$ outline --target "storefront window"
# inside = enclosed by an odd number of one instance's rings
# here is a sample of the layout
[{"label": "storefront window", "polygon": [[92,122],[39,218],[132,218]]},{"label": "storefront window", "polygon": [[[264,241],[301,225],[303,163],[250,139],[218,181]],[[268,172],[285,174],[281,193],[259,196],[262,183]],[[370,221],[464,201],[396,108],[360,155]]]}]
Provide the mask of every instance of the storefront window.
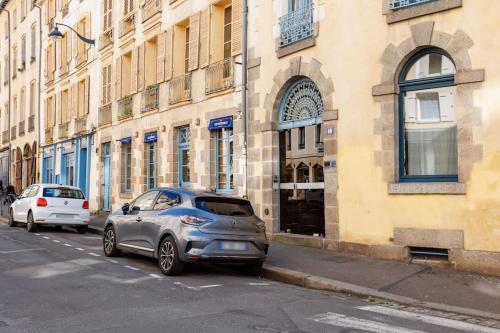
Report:
[{"label": "storefront window", "polygon": [[187,125],[187,127],[182,127],[178,129],[178,147],[179,169],[178,167],[179,173],[179,185],[182,187],[186,187],[190,185],[190,146],[189,148],[190,142],[190,129]]},{"label": "storefront window", "polygon": [[155,142],[151,142],[146,144],[147,166],[147,190],[151,189],[156,188],[157,184],[157,175],[156,168],[157,164],[156,157],[156,153],[157,143]]},{"label": "storefront window", "polygon": [[74,157],[74,153],[69,153],[71,154],[66,154],[65,159],[65,169],[66,181],[66,185],[74,186],[75,184],[74,172],[75,162]]},{"label": "storefront window", "polygon": [[122,187],[123,186],[122,190],[123,192],[127,192],[131,191],[131,168],[132,154],[132,150],[131,143],[122,143],[121,147],[122,151],[122,161],[123,183]]},{"label": "storefront window", "polygon": [[230,191],[234,189],[233,180],[233,129],[221,129],[216,131],[216,173],[217,191]]},{"label": "storefront window", "polygon": [[400,143],[400,181],[457,181],[458,177],[457,126],[454,107],[454,97],[455,93],[454,80],[455,68],[452,61],[438,49],[422,50],[412,58],[403,69],[400,82]]},{"label": "storefront window", "polygon": [[44,181],[45,182],[51,185],[54,181],[53,176],[53,159],[52,157],[48,157],[44,159],[45,170]]}]

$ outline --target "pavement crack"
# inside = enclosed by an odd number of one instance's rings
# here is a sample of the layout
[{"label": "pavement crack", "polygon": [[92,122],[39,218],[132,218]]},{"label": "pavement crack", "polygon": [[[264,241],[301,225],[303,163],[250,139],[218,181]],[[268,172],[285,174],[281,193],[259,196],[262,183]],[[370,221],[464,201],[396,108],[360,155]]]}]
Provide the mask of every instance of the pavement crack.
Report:
[{"label": "pavement crack", "polygon": [[391,288],[404,281],[408,279],[421,273],[427,272],[428,271],[432,271],[432,268],[430,267],[423,267],[423,268],[415,272],[396,281],[386,285],[378,289],[378,291],[385,292],[389,291]]}]

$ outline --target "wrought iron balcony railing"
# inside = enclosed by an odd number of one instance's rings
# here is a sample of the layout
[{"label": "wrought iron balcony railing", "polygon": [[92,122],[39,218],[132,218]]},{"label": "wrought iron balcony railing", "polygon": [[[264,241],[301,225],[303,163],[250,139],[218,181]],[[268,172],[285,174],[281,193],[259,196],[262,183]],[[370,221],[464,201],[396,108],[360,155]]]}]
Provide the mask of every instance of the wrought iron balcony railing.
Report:
[{"label": "wrought iron balcony railing", "polygon": [[23,136],[25,133],[25,120],[23,120],[19,122],[18,127],[18,134],[19,136]]},{"label": "wrought iron balcony railing", "polygon": [[123,98],[118,101],[118,120],[122,120],[133,117],[133,97],[134,96],[130,95]]},{"label": "wrought iron balcony railing", "polygon": [[134,30],[135,30],[135,13],[131,13],[122,19],[119,26],[119,37],[121,37]]},{"label": "wrought iron balcony railing", "polygon": [[300,8],[285,15],[279,18],[280,32],[280,47],[283,47],[313,36],[314,35],[313,14],[313,6],[311,3],[310,5]]},{"label": "wrought iron balcony railing", "polygon": [[69,133],[69,122],[64,123],[60,124],[59,123],[58,130],[58,137],[61,138],[67,138]]},{"label": "wrought iron balcony railing", "polygon": [[101,34],[99,38],[99,50],[101,50],[112,44],[113,44],[113,29],[111,29]]},{"label": "wrought iron balcony railing", "polygon": [[75,119],[74,128],[74,133],[76,134],[84,132],[86,129],[86,120],[87,120],[86,116],[84,117],[83,117]]},{"label": "wrought iron balcony railing", "polygon": [[11,129],[11,140],[16,139],[17,133],[17,128],[16,126],[12,126]]},{"label": "wrought iron balcony railing", "polygon": [[187,101],[191,100],[191,79],[192,77],[190,72],[181,76],[172,79],[170,83],[169,98],[169,104],[175,104],[183,101]]},{"label": "wrought iron balcony railing", "polygon": [[31,115],[30,117],[29,115],[28,122],[28,132],[30,132],[34,131],[35,127],[35,115]]},{"label": "wrought iron balcony railing", "polygon": [[2,134],[2,143],[4,143],[4,144],[9,142],[9,130],[5,130],[7,131],[3,131]]},{"label": "wrought iron balcony railing", "polygon": [[45,128],[45,143],[49,143],[53,141],[53,127],[49,127],[51,128]]},{"label": "wrought iron balcony railing", "polygon": [[154,110],[159,108],[159,86],[158,84],[147,87],[142,93],[141,96],[141,112],[146,112]]},{"label": "wrought iron balcony railing", "polygon": [[389,0],[389,7],[394,10],[412,6],[433,1],[436,1],[434,0]]},{"label": "wrought iron balcony railing", "polygon": [[103,126],[109,124],[111,124],[112,120],[112,103],[110,103],[99,108],[98,123],[99,126]]},{"label": "wrought iron balcony railing", "polygon": [[233,58],[228,58],[210,65],[207,67],[205,77],[205,93],[209,94],[225,90],[234,87],[234,62]]},{"label": "wrought iron balcony railing", "polygon": [[144,22],[156,14],[160,12],[161,12],[161,1],[159,0],[146,0],[142,9],[142,22]]}]

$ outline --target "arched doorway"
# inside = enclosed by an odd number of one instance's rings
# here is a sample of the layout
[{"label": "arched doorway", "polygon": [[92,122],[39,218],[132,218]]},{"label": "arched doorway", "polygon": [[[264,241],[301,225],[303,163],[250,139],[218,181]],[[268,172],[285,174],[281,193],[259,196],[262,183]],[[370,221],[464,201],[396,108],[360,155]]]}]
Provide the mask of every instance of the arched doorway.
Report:
[{"label": "arched doorway", "polygon": [[[323,150],[322,117],[324,109],[323,102],[320,91],[313,81],[305,77],[298,77],[287,89],[280,103],[279,113],[280,145],[280,229],[285,232],[308,235],[325,236],[324,191],[324,179],[318,166],[323,164]],[[322,177],[316,177],[320,173]]]},{"label": "arched doorway", "polygon": [[24,149],[23,155],[22,172],[22,188],[26,188],[29,185],[31,185],[31,179],[29,173],[30,173],[30,169],[32,157],[32,153],[31,148],[29,144],[25,144]]},{"label": "arched doorway", "polygon": [[23,189],[22,178],[23,154],[21,148],[17,147],[15,151],[15,165],[14,176],[15,174],[14,181],[14,185],[16,193],[21,193],[22,189]]},{"label": "arched doorway", "polygon": [[36,175],[36,171],[37,151],[37,145],[36,140],[34,143],[33,141],[31,152],[32,153],[30,163],[29,171],[29,175],[28,180],[29,178],[29,183],[32,184],[36,183],[36,179],[37,179]]}]

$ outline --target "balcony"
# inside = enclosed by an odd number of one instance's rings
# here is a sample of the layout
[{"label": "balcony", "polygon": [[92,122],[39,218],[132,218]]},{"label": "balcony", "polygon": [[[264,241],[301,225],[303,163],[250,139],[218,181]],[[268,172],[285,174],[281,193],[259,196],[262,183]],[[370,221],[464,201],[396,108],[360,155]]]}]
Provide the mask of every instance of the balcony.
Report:
[{"label": "balcony", "polygon": [[389,0],[389,5],[390,9],[395,10],[425,3],[430,2],[436,0]]},{"label": "balcony", "polygon": [[110,103],[108,104],[100,107],[99,109],[98,122],[98,126],[102,126],[106,125],[111,124],[112,120],[112,104]]},{"label": "balcony", "polygon": [[112,44],[113,44],[113,29],[111,29],[107,31],[100,35],[99,40],[99,51],[103,49]]},{"label": "balcony", "polygon": [[53,142],[53,127],[49,128],[45,128],[45,143],[49,143]]},{"label": "balcony", "polygon": [[65,123],[59,124],[58,129],[58,137],[59,139],[66,138],[68,137],[69,127],[69,122],[67,122]]},{"label": "balcony", "polygon": [[30,132],[34,131],[35,127],[35,115],[31,115],[30,117],[29,115],[28,122],[28,132]]},{"label": "balcony", "polygon": [[142,92],[141,99],[141,112],[146,112],[158,109],[159,107],[159,86],[160,85],[157,84],[149,86]]},{"label": "balcony", "polygon": [[11,140],[12,140],[16,139],[17,133],[17,128],[16,126],[12,126],[11,129]]},{"label": "balcony", "polygon": [[191,72],[186,74],[172,79],[170,83],[169,100],[169,104],[174,104],[185,101],[191,101]]},{"label": "balcony", "polygon": [[25,132],[25,120],[23,120],[19,122],[18,127],[18,135],[20,136],[24,136]]},{"label": "balcony", "polygon": [[279,18],[280,32],[280,47],[284,47],[310,37],[314,36],[313,15],[313,5],[311,4],[305,7],[300,8]]},{"label": "balcony", "polygon": [[5,130],[7,131],[3,131],[2,136],[2,143],[4,144],[9,142],[9,130]]},{"label": "balcony", "polygon": [[143,6],[142,11],[142,22],[144,22],[148,20],[148,19],[161,12],[161,1],[159,0],[146,0]]},{"label": "balcony", "polygon": [[120,38],[132,31],[135,30],[135,13],[131,13],[121,20],[121,21],[119,25],[119,36]]},{"label": "balcony", "polygon": [[206,95],[226,90],[234,86],[234,62],[233,58],[228,58],[210,65],[207,67],[205,77],[205,91]]},{"label": "balcony", "polygon": [[122,120],[130,118],[133,116],[133,96],[131,95],[123,98],[118,101],[118,120]]},{"label": "balcony", "polygon": [[74,128],[74,133],[77,134],[81,133],[86,131],[86,117],[83,117],[75,119]]}]

